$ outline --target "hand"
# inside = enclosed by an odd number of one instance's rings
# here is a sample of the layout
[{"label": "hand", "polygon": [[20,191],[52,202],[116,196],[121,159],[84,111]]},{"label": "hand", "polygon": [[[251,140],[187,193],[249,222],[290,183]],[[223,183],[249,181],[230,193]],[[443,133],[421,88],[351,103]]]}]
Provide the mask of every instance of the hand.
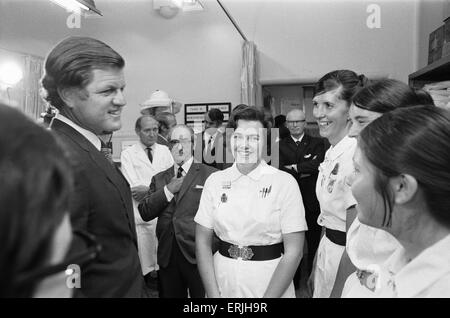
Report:
[{"label": "hand", "polygon": [[182,183],[184,179],[184,177],[176,178],[175,176],[168,185],[167,183],[167,188],[172,194],[176,194],[180,190]]},{"label": "hand", "polygon": [[149,187],[142,185],[138,185],[140,186],[133,187],[131,188],[131,192],[134,199],[139,202],[143,200],[147,194],[149,189]]}]

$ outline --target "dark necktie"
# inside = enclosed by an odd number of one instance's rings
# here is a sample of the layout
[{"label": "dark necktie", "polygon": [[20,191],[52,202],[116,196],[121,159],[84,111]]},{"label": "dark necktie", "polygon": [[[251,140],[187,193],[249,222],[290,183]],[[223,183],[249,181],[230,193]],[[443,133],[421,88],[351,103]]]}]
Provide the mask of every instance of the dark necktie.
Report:
[{"label": "dark necktie", "polygon": [[147,152],[150,163],[152,163],[153,159],[152,150],[152,148],[150,147],[145,148],[147,149]]},{"label": "dark necktie", "polygon": [[179,178],[183,176],[182,172],[183,174],[183,168],[181,166],[178,168],[177,177],[178,178]]},{"label": "dark necktie", "polygon": [[115,164],[112,158],[112,145],[111,143],[107,143],[110,145],[105,144],[102,140],[101,142],[101,151],[107,160],[114,166]]},{"label": "dark necktie", "polygon": [[297,147],[301,145],[299,144],[302,142],[299,141],[294,142],[296,143]]}]

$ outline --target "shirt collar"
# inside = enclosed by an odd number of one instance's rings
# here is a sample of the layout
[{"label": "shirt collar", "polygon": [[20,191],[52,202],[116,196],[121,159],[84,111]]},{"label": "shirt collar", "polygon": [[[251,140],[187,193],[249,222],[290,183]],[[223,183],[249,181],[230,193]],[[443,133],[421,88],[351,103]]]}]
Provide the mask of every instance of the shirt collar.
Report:
[{"label": "shirt collar", "polygon": [[[408,263],[402,267],[394,277],[395,287],[397,296],[403,298],[409,298],[416,297],[424,290],[432,285],[449,271],[450,255],[448,252],[450,249],[450,235],[446,235],[448,236],[429,247]],[[404,250],[402,250],[394,256],[394,263],[400,264],[407,262]]]},{"label": "shirt collar", "polygon": [[[265,161],[261,160],[258,166],[254,169],[248,174],[246,176],[255,181],[259,181],[263,175],[268,173],[269,167]],[[230,181],[233,182],[246,175],[241,173],[237,167],[237,163],[235,162],[230,169]]]},{"label": "shirt collar", "polygon": [[143,150],[147,151],[147,148],[150,148],[154,151],[156,147],[156,142],[152,145],[149,147],[144,144],[140,141],[139,142],[139,143],[141,146]]},{"label": "shirt collar", "polygon": [[81,127],[68,118],[64,116],[60,113],[59,112],[56,116],[57,119],[65,123],[70,126],[82,135],[87,139],[94,145],[96,149],[100,151],[101,149],[101,142],[98,136],[96,135],[92,132]]},{"label": "shirt collar", "polygon": [[[194,158],[192,157],[189,159],[181,166],[186,175],[187,174],[189,170],[192,165],[193,161]],[[175,163],[174,165],[175,175],[178,173],[179,165],[178,165]]]},{"label": "shirt collar", "polygon": [[298,139],[294,138],[291,134],[290,136],[294,142],[298,142],[297,141],[301,142],[304,136],[304,132]]},{"label": "shirt collar", "polygon": [[331,146],[327,155],[328,159],[333,160],[334,160],[342,154],[350,149],[355,148],[356,148],[357,142],[356,138],[352,138],[347,135],[345,137],[334,146]]}]

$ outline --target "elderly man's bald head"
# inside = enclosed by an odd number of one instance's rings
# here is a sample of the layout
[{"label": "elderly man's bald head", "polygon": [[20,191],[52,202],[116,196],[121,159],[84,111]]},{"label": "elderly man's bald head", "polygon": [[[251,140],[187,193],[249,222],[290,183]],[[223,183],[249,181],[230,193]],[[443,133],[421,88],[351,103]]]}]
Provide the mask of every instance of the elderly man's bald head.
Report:
[{"label": "elderly man's bald head", "polygon": [[291,135],[295,138],[300,138],[300,137],[304,132],[304,131],[306,124],[306,120],[305,113],[300,109],[294,109],[290,111],[289,111],[286,116],[286,125],[289,130]]}]

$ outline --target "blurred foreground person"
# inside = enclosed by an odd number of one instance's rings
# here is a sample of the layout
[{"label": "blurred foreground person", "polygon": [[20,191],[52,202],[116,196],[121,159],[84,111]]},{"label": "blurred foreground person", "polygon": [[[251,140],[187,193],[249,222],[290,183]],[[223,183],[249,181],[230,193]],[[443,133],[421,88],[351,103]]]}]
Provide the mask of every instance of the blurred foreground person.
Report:
[{"label": "blurred foreground person", "polygon": [[34,123],[24,115],[14,108],[0,104],[0,240],[2,244],[0,251],[0,297],[70,297],[73,289],[67,288],[65,271],[68,267],[63,262],[72,239],[72,234],[68,211],[69,199],[72,188],[72,180],[63,152],[50,132]]}]

